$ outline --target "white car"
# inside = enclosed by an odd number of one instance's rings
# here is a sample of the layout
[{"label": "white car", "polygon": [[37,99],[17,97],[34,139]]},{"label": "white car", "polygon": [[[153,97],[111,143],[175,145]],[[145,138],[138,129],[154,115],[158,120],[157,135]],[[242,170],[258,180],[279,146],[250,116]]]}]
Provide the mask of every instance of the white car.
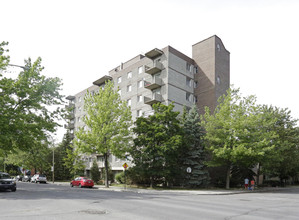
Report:
[{"label": "white car", "polygon": [[39,183],[37,182],[42,183],[46,183],[47,181],[47,179],[45,175],[41,174],[36,174],[31,178],[31,182],[34,183]]}]

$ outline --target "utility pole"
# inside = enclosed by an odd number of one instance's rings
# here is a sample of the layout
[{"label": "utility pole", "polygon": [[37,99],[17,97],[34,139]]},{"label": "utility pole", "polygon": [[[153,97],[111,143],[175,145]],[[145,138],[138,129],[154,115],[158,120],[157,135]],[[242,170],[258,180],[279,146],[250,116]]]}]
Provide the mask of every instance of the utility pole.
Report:
[{"label": "utility pole", "polygon": [[53,174],[52,178],[53,184],[54,182],[54,170],[55,168],[54,167],[54,162],[55,162],[54,158],[55,160],[54,155],[54,149],[55,149],[53,145],[53,160],[52,173]]}]

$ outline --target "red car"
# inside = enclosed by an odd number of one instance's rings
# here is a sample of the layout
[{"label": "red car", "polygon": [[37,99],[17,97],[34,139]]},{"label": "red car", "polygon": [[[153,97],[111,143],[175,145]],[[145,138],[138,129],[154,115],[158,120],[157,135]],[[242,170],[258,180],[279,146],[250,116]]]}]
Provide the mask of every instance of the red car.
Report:
[{"label": "red car", "polygon": [[89,179],[86,177],[78,177],[76,178],[74,179],[76,180],[72,180],[70,184],[71,187],[75,186],[79,186],[80,188],[84,187],[88,187],[91,188],[95,185],[94,184],[93,180]]}]

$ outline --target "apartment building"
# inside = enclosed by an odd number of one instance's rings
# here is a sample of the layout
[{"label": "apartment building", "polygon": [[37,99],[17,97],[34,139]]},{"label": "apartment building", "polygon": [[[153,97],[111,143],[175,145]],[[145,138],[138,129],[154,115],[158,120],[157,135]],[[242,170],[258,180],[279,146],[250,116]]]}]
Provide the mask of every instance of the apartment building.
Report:
[{"label": "apartment building", "polygon": [[[66,97],[70,102],[69,107],[75,107],[70,117],[70,122],[67,127],[72,134],[80,127],[84,126],[82,118],[85,114],[83,109],[84,103],[84,97],[87,91],[91,92],[95,92],[103,86],[107,80],[112,80],[122,99],[131,107],[133,120],[143,115],[145,116],[153,114],[152,105],[158,102],[166,105],[173,103],[175,107],[174,110],[182,112],[184,106],[190,108],[194,105],[196,105],[200,114],[203,114],[206,105],[213,111],[217,105],[217,99],[226,92],[230,84],[230,62],[229,58],[230,54],[225,48],[220,38],[215,35],[197,43],[192,46],[192,58],[186,55],[170,46],[160,49],[154,48],[143,55],[139,55],[123,63],[109,71],[108,75],[102,77],[93,82],[92,86],[73,96]],[[108,162],[112,165],[112,170],[117,171],[123,170],[121,165],[125,163],[112,155]],[[103,167],[103,160],[101,155],[86,156],[87,171],[90,169],[93,159],[97,159],[99,167]]]}]

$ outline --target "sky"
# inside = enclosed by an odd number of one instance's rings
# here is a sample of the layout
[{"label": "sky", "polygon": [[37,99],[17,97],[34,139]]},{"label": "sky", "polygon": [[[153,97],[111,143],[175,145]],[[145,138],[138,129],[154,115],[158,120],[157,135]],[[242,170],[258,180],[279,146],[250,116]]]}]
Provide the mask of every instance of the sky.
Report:
[{"label": "sky", "polygon": [[[231,84],[240,89],[243,96],[256,95],[258,103],[276,106],[289,109],[293,118],[299,119],[298,87],[299,73],[298,67],[299,61],[299,30],[298,26],[299,18],[299,1],[295,0],[169,0],[112,0],[106,1],[90,0],[0,0],[0,41],[8,41],[9,54],[11,58],[11,64],[24,65],[24,60],[28,58],[35,60],[41,56],[44,68],[43,74],[49,77],[59,77],[63,80],[62,95],[73,95],[91,86],[94,81],[100,78],[116,67],[139,54],[143,54],[154,48],[163,48],[169,45],[192,58],[192,45],[209,37],[215,35],[221,38],[226,48],[230,53],[230,68]],[[58,140],[62,138],[64,131],[60,129],[57,135]]]}]

